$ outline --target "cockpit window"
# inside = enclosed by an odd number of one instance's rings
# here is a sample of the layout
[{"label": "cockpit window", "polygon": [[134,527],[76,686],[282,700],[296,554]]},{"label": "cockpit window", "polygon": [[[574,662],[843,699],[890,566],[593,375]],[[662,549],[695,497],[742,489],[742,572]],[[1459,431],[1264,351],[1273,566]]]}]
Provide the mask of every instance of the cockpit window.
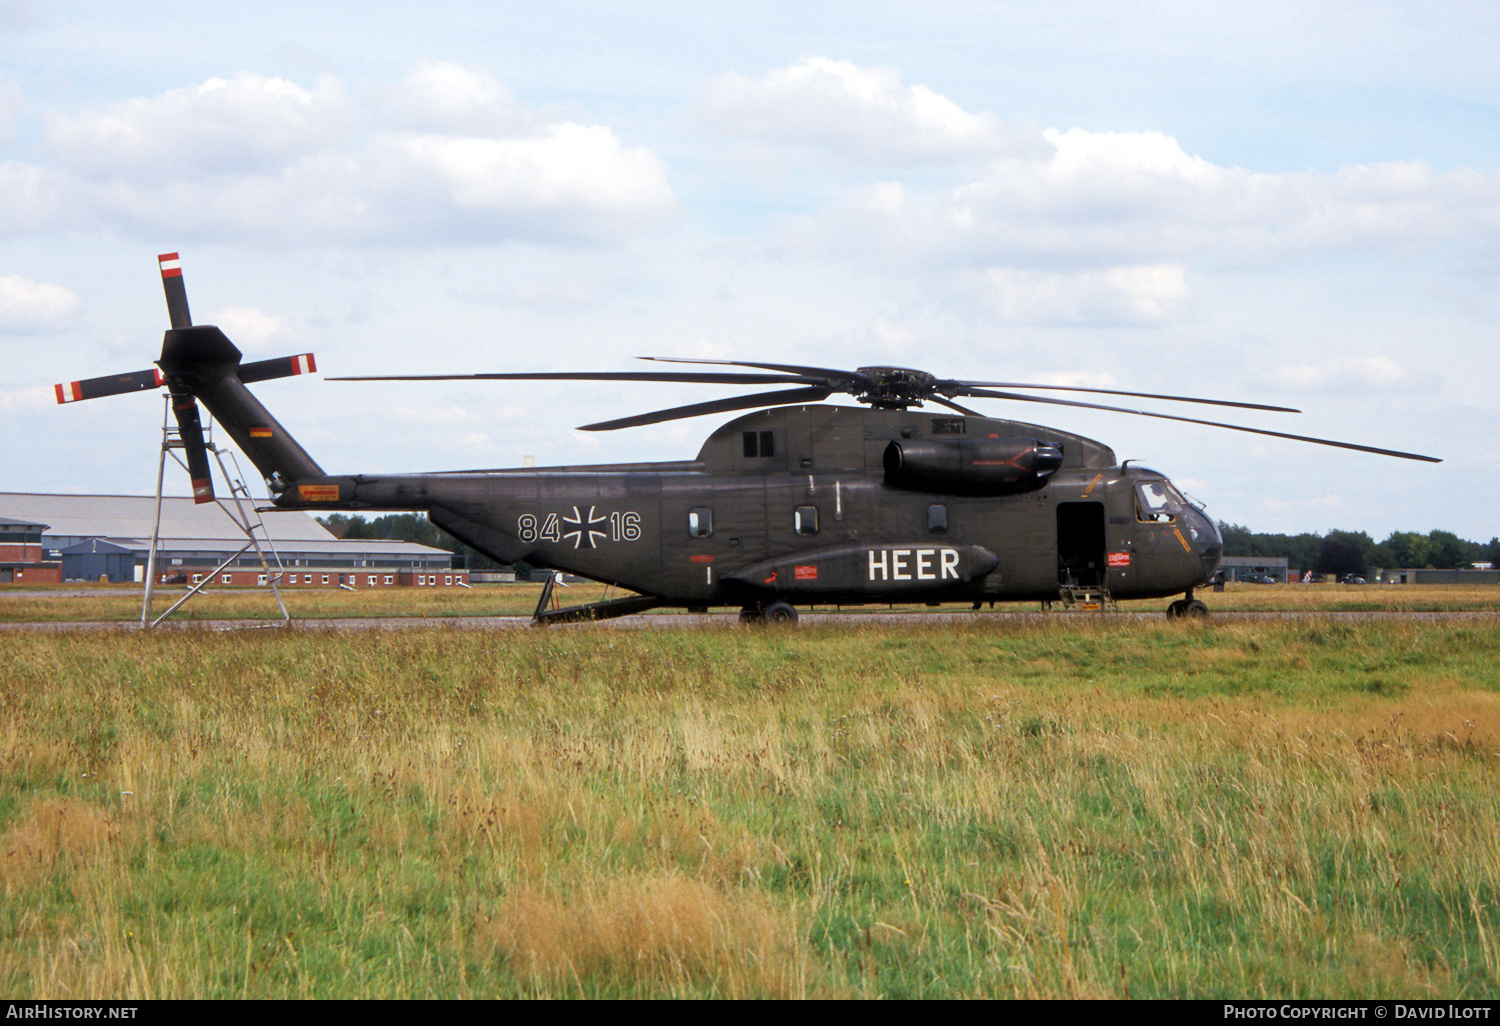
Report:
[{"label": "cockpit window", "polygon": [[1169,523],[1174,521],[1186,503],[1172,486],[1164,480],[1142,482],[1136,486],[1138,501],[1138,519],[1142,522],[1156,522]]}]

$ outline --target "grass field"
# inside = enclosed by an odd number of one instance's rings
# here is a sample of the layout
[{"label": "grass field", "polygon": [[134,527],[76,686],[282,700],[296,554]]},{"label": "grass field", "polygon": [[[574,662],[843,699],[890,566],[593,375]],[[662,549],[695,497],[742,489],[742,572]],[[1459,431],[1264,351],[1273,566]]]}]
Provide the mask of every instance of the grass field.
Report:
[{"label": "grass field", "polygon": [[1063,614],[1046,620],[641,632],[595,627],[487,632],[460,630],[0,634],[0,994],[8,998],[598,996],[1493,997],[1500,972],[1500,793],[1493,785],[1500,746],[1500,625],[1485,621],[1349,622],[1316,617],[1197,625]]},{"label": "grass field", "polygon": [[[1500,586],[1352,586],[1322,584],[1263,586],[1230,584],[1222,594],[1203,589],[1198,595],[1218,612],[1397,611],[1500,611]],[[541,585],[519,584],[453,588],[400,588],[351,591],[323,588],[284,588],[282,597],[295,620],[387,616],[416,618],[531,615],[538,598]],[[0,589],[0,622],[74,621],[139,622],[141,612],[140,585],[68,585]],[[173,616],[173,620],[280,619],[281,614],[269,592],[263,589],[216,588],[194,597]],[[554,597],[569,606],[621,595],[589,582],[555,590]],[[1164,612],[1167,599],[1121,602],[1122,611]],[[153,615],[163,612],[185,589],[158,589]],[[1037,610],[1037,603],[997,604],[996,610]],[[851,612],[887,610],[887,606],[852,607]],[[944,607],[961,611],[963,605]]]}]

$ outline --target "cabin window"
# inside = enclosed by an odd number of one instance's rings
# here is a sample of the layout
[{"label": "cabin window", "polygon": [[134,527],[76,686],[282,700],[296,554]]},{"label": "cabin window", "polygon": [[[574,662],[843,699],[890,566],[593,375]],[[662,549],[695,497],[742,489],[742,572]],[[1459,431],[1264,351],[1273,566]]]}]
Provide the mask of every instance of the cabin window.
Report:
[{"label": "cabin window", "polygon": [[775,455],[774,431],[746,431],[742,433],[743,455],[747,458],[770,457]]},{"label": "cabin window", "polygon": [[818,533],[818,510],[816,506],[807,505],[797,507],[794,513],[794,525],[796,533],[800,535],[814,535]]},{"label": "cabin window", "polygon": [[930,533],[941,534],[947,533],[948,528],[948,516],[946,504],[934,504],[927,507],[927,527]]},{"label": "cabin window", "polygon": [[708,508],[693,508],[688,513],[688,533],[690,537],[697,538],[711,537],[713,532],[712,517],[712,511]]},{"label": "cabin window", "polygon": [[1142,482],[1136,486],[1137,500],[1137,518],[1142,522],[1153,522],[1170,523],[1174,521],[1183,504],[1181,498],[1165,480]]},{"label": "cabin window", "polygon": [[962,417],[932,417],[931,422],[931,433],[936,436],[949,435],[966,435],[966,420]]}]

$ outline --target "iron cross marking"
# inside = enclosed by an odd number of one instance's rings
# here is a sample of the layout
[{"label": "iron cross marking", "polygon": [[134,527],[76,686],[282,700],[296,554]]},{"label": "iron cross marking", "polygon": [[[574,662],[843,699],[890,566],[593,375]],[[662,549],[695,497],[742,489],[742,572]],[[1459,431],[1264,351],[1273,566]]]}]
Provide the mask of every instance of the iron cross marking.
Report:
[{"label": "iron cross marking", "polygon": [[606,537],[606,532],[593,529],[592,524],[607,522],[607,517],[595,515],[595,507],[591,505],[586,522],[578,507],[574,505],[572,517],[563,517],[562,522],[567,525],[572,525],[575,529],[563,534],[563,539],[572,539],[576,550],[582,547],[596,548],[595,540],[596,536],[601,539]]}]

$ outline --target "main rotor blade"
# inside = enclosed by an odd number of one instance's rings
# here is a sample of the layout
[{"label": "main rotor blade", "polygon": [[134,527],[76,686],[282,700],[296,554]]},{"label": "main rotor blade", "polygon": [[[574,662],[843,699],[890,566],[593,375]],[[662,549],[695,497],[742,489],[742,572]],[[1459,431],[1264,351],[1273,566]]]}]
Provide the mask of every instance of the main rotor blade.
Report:
[{"label": "main rotor blade", "polygon": [[983,417],[984,415],[976,411],[968,409],[958,404],[943,398],[936,396],[930,396],[928,400],[951,409],[962,414],[972,416]]},{"label": "main rotor blade", "polygon": [[165,380],[159,369],[151,369],[125,374],[113,375],[59,384],[54,385],[58,404],[161,387]]},{"label": "main rotor blade", "polygon": [[965,395],[975,393],[958,390],[974,387],[1039,389],[1124,396],[1242,408],[1265,411],[1297,413],[1303,412],[1293,408],[1242,402],[1117,390],[1027,383],[972,381],[943,381],[935,383],[938,391],[948,395]]},{"label": "main rotor blade", "polygon": [[581,426],[579,430],[604,431],[651,424],[761,406],[779,406],[822,401],[833,392],[824,386],[803,388],[757,394],[666,409],[636,416]]},{"label": "main rotor blade", "polygon": [[697,372],[543,372],[539,373],[481,373],[457,375],[398,375],[333,377],[326,379],[333,381],[443,381],[476,380],[553,380],[675,382],[726,384],[793,384],[822,385],[826,383],[823,378],[784,374],[757,374],[726,372],[715,373]]},{"label": "main rotor blade", "polygon": [[739,361],[681,358],[638,357],[638,359],[660,362],[669,362],[750,367],[820,378],[831,382],[848,380],[867,384],[873,383],[873,379],[856,371],[792,365]]},{"label": "main rotor blade", "polygon": [[995,392],[976,388],[965,394],[973,396],[1049,404],[1125,413],[1167,420],[1211,426],[1232,430],[1360,451],[1406,459],[1437,463],[1442,462],[1440,458],[1327,439],[1235,425],[1231,424],[1125,408],[1015,393]]}]

